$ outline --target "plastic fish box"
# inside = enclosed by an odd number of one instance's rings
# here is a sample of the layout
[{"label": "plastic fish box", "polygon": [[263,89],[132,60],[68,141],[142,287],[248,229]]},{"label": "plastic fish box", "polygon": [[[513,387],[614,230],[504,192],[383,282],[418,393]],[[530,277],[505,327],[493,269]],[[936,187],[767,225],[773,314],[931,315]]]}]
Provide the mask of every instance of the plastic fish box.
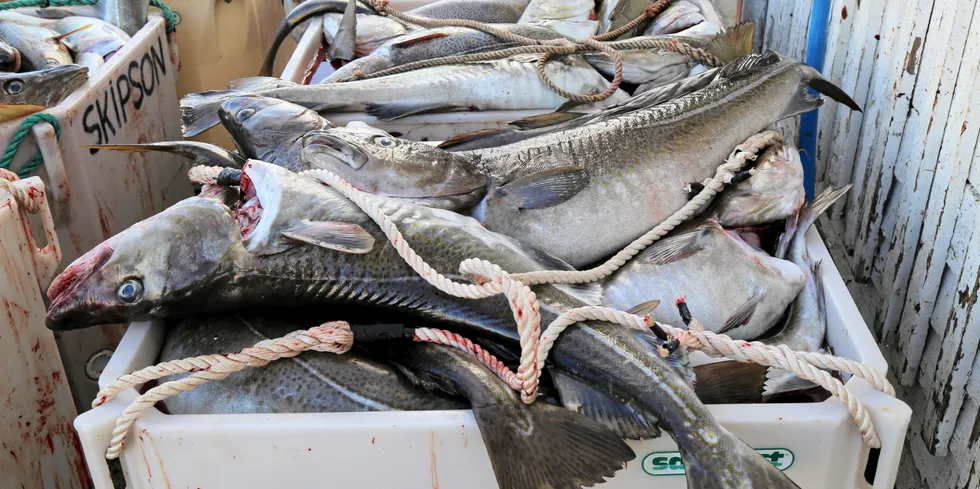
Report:
[{"label": "plastic fish box", "polygon": [[[299,414],[166,415],[151,407],[130,430],[121,459],[130,489],[197,487],[210,489],[247,487],[338,488],[452,488],[489,489],[497,487],[478,427],[470,411],[392,412]],[[863,445],[857,428],[843,405],[834,399],[808,404],[742,405],[713,405],[708,407],[719,422],[766,456],[804,489],[893,488],[911,411],[903,402],[879,392],[862,379],[850,379],[846,384],[869,411],[884,445],[869,469],[869,449]],[[866,363],[883,372],[888,367],[835,267],[826,267],[823,277],[828,303],[828,341],[837,354]],[[655,440],[630,443],[637,457],[601,487],[612,489],[685,489],[686,483],[675,444],[667,435]],[[79,416],[75,422],[97,489],[111,489],[108,468],[103,457],[116,419],[139,394],[132,388],[113,401]],[[166,333],[159,323],[133,323],[99,381],[103,387],[119,376],[155,363]],[[834,263],[817,232],[811,230],[808,242],[813,259]],[[866,483],[866,471],[874,476],[874,485]]]},{"label": "plastic fish box", "polygon": [[[327,118],[338,125],[343,126],[352,121],[361,121],[404,138],[420,141],[444,141],[456,135],[484,129],[504,127],[510,122],[528,116],[552,112],[553,110],[543,109],[535,110],[520,110],[471,112],[452,112],[409,116],[391,121],[383,121],[362,112],[340,112],[327,114]],[[315,22],[308,27],[283,72],[280,78],[302,84],[315,84],[334,71],[329,62],[323,62],[322,51],[324,47],[322,22]],[[404,2],[391,2],[394,8],[404,10],[433,2],[404,0]]]},{"label": "plastic fish box", "polygon": [[[56,140],[53,128],[46,123],[36,124],[24,140],[10,169],[17,170],[40,149],[45,163],[32,173],[44,180],[63,256],[59,270],[109,237],[191,195],[193,190],[186,174],[188,163],[180,157],[163,153],[126,154],[112,151],[87,149],[81,145],[136,143],[181,139],[180,120],[175,87],[180,63],[171,53],[162,15],[151,13],[147,24],[101,68],[89,73],[89,81],[57,106],[46,110],[60,122],[61,138]],[[109,326],[91,331],[62,333],[58,339],[75,396],[90,397],[97,391],[98,358],[103,358],[121,339],[123,326]],[[24,119],[0,123],[0,148],[6,148]],[[36,227],[34,235],[43,236],[42,230]]]}]

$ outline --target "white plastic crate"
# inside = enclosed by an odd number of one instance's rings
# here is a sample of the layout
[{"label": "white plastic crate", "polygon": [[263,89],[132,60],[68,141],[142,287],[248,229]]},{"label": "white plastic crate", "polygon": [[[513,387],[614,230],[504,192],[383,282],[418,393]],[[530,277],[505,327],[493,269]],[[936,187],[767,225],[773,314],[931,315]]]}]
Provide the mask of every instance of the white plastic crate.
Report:
[{"label": "white plastic crate", "polygon": [[[294,414],[166,415],[151,407],[129,432],[121,461],[131,489],[178,487],[235,488],[239,487],[348,488],[423,488],[436,487],[486,489],[497,487],[478,428],[470,411]],[[878,391],[861,379],[852,379],[846,384],[869,411],[883,443],[877,465],[873,487],[864,478],[869,453],[845,407],[835,399],[809,404],[743,405],[715,405],[708,407],[721,423],[751,445],[782,463],[788,475],[804,489],[892,488],[911,411],[905,404]],[[828,341],[837,354],[866,363],[883,372],[886,364],[835,267],[827,265],[823,277],[828,303]],[[670,464],[676,447],[668,435],[656,440],[630,443],[638,457],[601,487],[683,489],[687,483]],[[82,415],[75,421],[97,489],[112,488],[104,456],[115,420],[138,394],[131,388],[114,400]],[[162,325],[153,323],[133,323],[99,381],[103,387],[119,376],[155,363],[166,334]],[[834,263],[816,231],[811,229],[808,242],[812,259]]]},{"label": "white plastic crate", "polygon": [[[152,142],[180,139],[180,121],[175,88],[179,62],[172,58],[163,16],[151,13],[147,24],[99,70],[89,74],[89,81],[57,106],[46,110],[59,121],[62,131],[60,140],[56,140],[54,128],[45,123],[36,124],[24,140],[11,167],[17,170],[40,149],[45,163],[33,173],[44,180],[63,255],[59,271],[66,265],[109,237],[191,195],[193,190],[186,175],[189,164],[180,157],[163,153],[130,154],[101,150],[94,153],[80,145]],[[104,364],[98,364],[99,352],[111,351],[122,337],[124,327],[110,325],[88,331],[59,333],[58,339],[73,390],[80,397],[90,397],[97,391],[96,376],[86,375],[86,367],[95,374]],[[6,148],[23,120],[14,120],[0,124],[0,148]]]},{"label": "white plastic crate", "polygon": [[[45,189],[39,178],[30,178],[12,184],[25,190],[40,206],[38,217],[45,231],[40,236],[31,233],[28,214],[7,190],[0,190],[0,326],[0,355],[4,360],[4,366],[0,373],[0,399],[4,407],[0,412],[0,443],[4,448],[0,453],[0,487],[82,489],[86,487],[88,478],[81,446],[71,425],[76,412],[53,334],[44,326],[45,306],[40,288],[49,281],[61,257],[58,240],[55,236],[50,211],[45,199]],[[48,242],[42,250],[37,246]]]}]

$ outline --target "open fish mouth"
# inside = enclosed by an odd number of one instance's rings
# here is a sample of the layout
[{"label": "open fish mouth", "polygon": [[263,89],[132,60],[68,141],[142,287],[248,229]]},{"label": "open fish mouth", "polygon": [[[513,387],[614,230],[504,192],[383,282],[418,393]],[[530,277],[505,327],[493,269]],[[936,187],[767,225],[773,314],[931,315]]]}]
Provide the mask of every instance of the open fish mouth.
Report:
[{"label": "open fish mouth", "polygon": [[61,302],[65,302],[73,297],[72,292],[89,277],[109,261],[113,254],[116,240],[115,236],[100,244],[73,262],[60,274],[53,280],[47,291],[48,298],[52,301],[51,309],[57,309]]},{"label": "open fish mouth", "polygon": [[282,199],[282,184],[280,176],[293,175],[290,171],[271,164],[256,164],[250,161],[243,166],[240,183],[240,196],[239,203],[232,212],[240,227],[243,244],[248,252],[254,252],[267,246],[273,238],[273,225],[279,210]]},{"label": "open fish mouth", "polygon": [[[307,137],[303,142],[303,146],[311,151],[316,151],[318,155],[327,158],[332,163],[357,170],[363,167],[370,159],[368,155],[359,148],[340,137],[322,132],[318,132]],[[367,191],[372,191],[369,189],[361,189]]]}]

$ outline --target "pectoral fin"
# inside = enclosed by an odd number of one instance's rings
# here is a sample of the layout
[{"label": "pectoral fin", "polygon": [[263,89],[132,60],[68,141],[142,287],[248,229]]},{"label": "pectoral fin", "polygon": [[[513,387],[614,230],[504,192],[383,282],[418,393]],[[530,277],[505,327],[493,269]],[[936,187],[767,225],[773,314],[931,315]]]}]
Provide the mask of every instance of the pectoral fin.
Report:
[{"label": "pectoral fin", "polygon": [[461,144],[483,139],[490,136],[515,131],[512,129],[485,129],[476,131],[460,134],[446,140],[438,145],[437,147],[444,149],[452,148]]},{"label": "pectoral fin", "polygon": [[651,300],[636,305],[626,311],[626,313],[640,316],[644,316],[648,314],[654,310],[659,306],[661,301],[657,300]]},{"label": "pectoral fin", "polygon": [[517,127],[522,130],[526,130],[552,126],[560,123],[579,118],[586,114],[569,112],[554,112],[552,113],[542,114],[523,118],[507,123],[510,125]]},{"label": "pectoral fin", "polygon": [[621,437],[628,439],[650,439],[659,437],[661,432],[652,416],[645,416],[640,414],[631,406],[568,375],[552,370],[551,375],[564,407],[583,415],[598,422]]},{"label": "pectoral fin", "polygon": [[502,186],[496,190],[497,197],[514,199],[517,209],[522,210],[541,209],[556,206],[572,198],[589,185],[589,175],[579,167],[573,166],[564,166],[527,175]]},{"label": "pectoral fin", "polygon": [[369,252],[373,246],[376,239],[359,225],[346,223],[326,221],[312,221],[304,220],[299,224],[282,231],[282,236],[292,240],[346,253],[361,254]]},{"label": "pectoral fin", "polygon": [[758,305],[762,298],[762,291],[757,291],[749,299],[738,308],[726,322],[722,329],[718,331],[718,334],[724,334],[729,331],[748,324],[753,316]]},{"label": "pectoral fin", "polygon": [[382,120],[392,120],[412,115],[434,112],[448,112],[455,111],[456,106],[438,102],[430,103],[404,102],[386,102],[384,103],[369,103],[365,104],[365,112],[370,115]]},{"label": "pectoral fin", "polygon": [[705,248],[700,239],[701,231],[697,230],[666,239],[652,245],[640,253],[635,259],[640,263],[655,265],[663,265],[687,258],[696,254]]},{"label": "pectoral fin", "polygon": [[444,32],[429,32],[411,37],[413,36],[402,37],[400,41],[391,45],[391,47],[398,48],[404,47],[428,40],[449,36],[449,34]]}]

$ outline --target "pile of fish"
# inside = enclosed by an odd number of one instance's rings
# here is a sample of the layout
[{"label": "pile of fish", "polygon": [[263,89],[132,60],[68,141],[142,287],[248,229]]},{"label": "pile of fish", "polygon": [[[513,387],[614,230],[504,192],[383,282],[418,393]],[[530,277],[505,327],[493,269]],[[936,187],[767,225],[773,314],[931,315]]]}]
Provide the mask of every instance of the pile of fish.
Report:
[{"label": "pile of fish", "polygon": [[[811,68],[773,52],[740,56],[722,67],[708,69],[587,110],[530,117],[503,128],[460,135],[439,145],[403,139],[360,121],[337,128],[319,113],[345,103],[402,108],[428,100],[437,105],[504,82],[491,78],[522,62],[512,60],[447,67],[449,73],[479,69],[481,74],[438,79],[434,71],[417,70],[393,91],[356,81],[296,88],[268,79],[233,81],[235,87],[273,86],[252,94],[245,90],[189,95],[184,105],[229,130],[237,151],[189,140],[99,147],[128,152],[165,151],[182,155],[196,164],[226,167],[194,196],[114,236],[72,263],[49,287],[48,327],[58,330],[153,319],[165,322],[170,330],[159,361],[231,351],[331,320],[348,320],[355,334],[354,350],[344,355],[308,353],[240,373],[165,401],[165,410],[176,414],[473,409],[501,489],[570,488],[600,483],[636,456],[622,439],[650,439],[666,432],[679,445],[689,488],[796,488],[797,484],[713,419],[704,403],[822,399],[825,393],[787,373],[732,362],[693,366],[687,352],[651,331],[638,331],[601,321],[581,322],[564,331],[549,354],[539,400],[529,405],[472,356],[445,346],[412,342],[414,328],[435,327],[463,334],[513,368],[520,359],[519,337],[507,298],[500,296],[476,300],[453,297],[429,285],[401,257],[372,218],[310,170],[328,170],[368,193],[367,200],[387,214],[416,253],[448,278],[465,283],[459,264],[470,257],[486,260],[511,273],[591,268],[683,208],[740,143],[780,120],[815,109],[825,101],[811,89],[859,111],[851,98]],[[601,281],[586,284],[534,286],[543,325],[573,308],[602,304],[679,326],[684,318],[672,305],[680,299],[708,330],[747,340],[764,340],[814,352],[825,347],[826,316],[820,269],[807,255],[805,232],[847,189],[828,189],[807,205],[798,150],[782,142],[760,153],[708,207]],[[569,71],[603,79],[580,55],[561,61]],[[520,15],[557,2],[533,2]],[[495,1],[466,2],[477,12]],[[597,24],[617,23],[602,15]]]},{"label": "pile of fish", "polygon": [[88,81],[89,75],[100,70],[105,63],[130,40],[130,35],[139,30],[146,21],[146,12],[149,2],[136,0],[104,0],[94,5],[82,6],[33,8],[24,7],[0,12],[0,122],[25,116],[55,106]]},{"label": "pile of fish", "polygon": [[[607,100],[576,107],[548,87],[535,68],[538,55],[523,55],[471,63],[434,66],[406,72],[385,75],[379,72],[417,62],[452,56],[487,53],[521,45],[469,27],[424,28],[377,12],[371,4],[354,0],[309,0],[294,8],[282,25],[258,77],[233,81],[227,91],[211,91],[185,97],[181,102],[185,136],[194,136],[217,124],[220,103],[228,98],[246,92],[283,99],[327,114],[337,112],[363,112],[385,121],[417,114],[468,111],[574,108],[581,112],[622,102],[633,96],[702,71],[707,67],[678,53],[651,48],[637,49],[632,43],[650,41],[675,41],[701,48],[725,63],[752,51],[754,25],[748,23],[726,29],[708,0],[674,0],[661,14],[608,44],[623,54],[623,83]],[[598,9],[591,0],[441,0],[405,13],[420,17],[477,21],[515,35],[536,40],[578,39],[615,30],[644,12],[649,0],[608,0]],[[300,85],[270,77],[279,46],[294,28],[315,20],[322,22],[328,57],[339,68],[316,85]],[[596,52],[573,56],[555,56],[545,66],[545,72],[557,86],[569,92],[589,95],[608,90],[616,67],[608,53]],[[383,75],[367,79],[358,79],[373,74]]]}]

